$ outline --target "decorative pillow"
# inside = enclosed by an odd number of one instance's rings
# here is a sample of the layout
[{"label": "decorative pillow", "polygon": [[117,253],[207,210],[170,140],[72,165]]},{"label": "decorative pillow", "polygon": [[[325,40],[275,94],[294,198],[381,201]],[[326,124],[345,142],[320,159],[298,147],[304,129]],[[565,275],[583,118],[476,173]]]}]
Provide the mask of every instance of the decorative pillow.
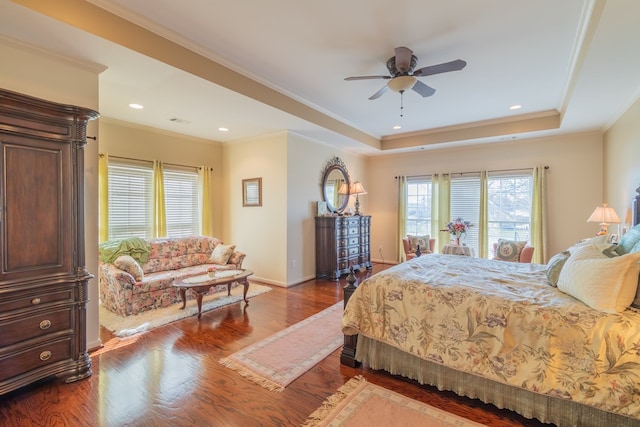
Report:
[{"label": "decorative pillow", "polygon": [[626,232],[620,239],[618,243],[616,251],[621,255],[632,252],[634,247],[640,240],[640,224],[637,224]]},{"label": "decorative pillow", "polygon": [[410,252],[415,253],[419,244],[422,252],[421,253],[425,254],[430,252],[430,245],[429,243],[430,239],[430,235],[408,235],[410,246]]},{"label": "decorative pillow", "polygon": [[594,309],[608,313],[618,313],[624,311],[633,301],[636,293],[638,282],[638,275],[640,271],[640,253],[634,253],[612,258],[608,258],[600,253],[593,258],[588,258],[587,250],[575,259],[573,253],[566,262],[560,273],[557,285],[558,289],[578,299]]},{"label": "decorative pillow", "polygon": [[135,259],[128,255],[121,255],[114,261],[114,265],[118,268],[132,275],[137,282],[143,281],[144,274],[142,269]]},{"label": "decorative pillow", "polygon": [[555,255],[551,258],[547,264],[546,275],[549,282],[552,286],[556,287],[559,277],[561,271],[563,267],[570,255],[570,251],[564,251]]},{"label": "decorative pillow", "polygon": [[527,245],[527,241],[514,241],[502,239],[499,239],[494,259],[512,262],[518,262],[523,248]]},{"label": "decorative pillow", "polygon": [[230,245],[218,244],[214,249],[207,263],[218,264],[223,265],[227,264],[229,259],[233,253],[235,249],[236,245]]}]

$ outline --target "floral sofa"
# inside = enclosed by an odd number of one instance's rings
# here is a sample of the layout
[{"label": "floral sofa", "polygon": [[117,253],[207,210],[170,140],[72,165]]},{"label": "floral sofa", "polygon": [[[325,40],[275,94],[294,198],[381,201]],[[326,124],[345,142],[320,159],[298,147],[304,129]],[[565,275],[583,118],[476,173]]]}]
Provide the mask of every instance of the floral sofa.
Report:
[{"label": "floral sofa", "polygon": [[205,273],[211,266],[217,269],[240,269],[246,254],[235,250],[235,245],[224,245],[222,241],[214,237],[198,236],[180,238],[138,239],[138,246],[120,245],[114,256],[110,258],[106,256],[106,247],[114,248],[118,242],[106,242],[100,246],[99,281],[99,291],[100,303],[109,310],[121,316],[134,315],[144,311],[171,305],[180,300],[179,291],[172,285],[174,280]]}]

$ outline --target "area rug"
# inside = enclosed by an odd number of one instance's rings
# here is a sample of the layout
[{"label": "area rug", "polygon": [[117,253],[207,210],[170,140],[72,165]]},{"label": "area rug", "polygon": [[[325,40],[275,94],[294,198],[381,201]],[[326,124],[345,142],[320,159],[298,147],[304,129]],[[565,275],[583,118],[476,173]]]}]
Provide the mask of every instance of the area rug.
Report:
[{"label": "area rug", "polygon": [[362,376],[357,376],[339,388],[337,392],[325,400],[320,408],[310,415],[302,427],[313,427],[328,426],[335,427],[346,426],[353,427],[394,426],[403,427],[408,425],[438,427],[474,427],[485,426],[439,409],[384,388],[367,382]]},{"label": "area rug", "polygon": [[[180,309],[182,302],[175,303],[168,307],[145,311],[137,315],[127,316],[120,316],[108,310],[101,305],[99,311],[99,321],[101,325],[119,337],[124,337],[147,331],[172,322],[192,316],[197,320],[197,304],[195,299],[188,299],[185,309]],[[243,291],[244,286],[233,286],[231,292],[231,296],[227,295],[227,289],[204,295],[202,305],[202,313],[227,305],[242,301]],[[273,290],[270,287],[251,283],[248,290],[247,299]]]},{"label": "area rug", "polygon": [[345,342],[341,330],[341,320],[343,309],[342,301],[267,338],[253,344],[246,348],[220,360],[221,364],[234,370],[244,377],[272,391],[281,391],[293,381],[337,349]]}]

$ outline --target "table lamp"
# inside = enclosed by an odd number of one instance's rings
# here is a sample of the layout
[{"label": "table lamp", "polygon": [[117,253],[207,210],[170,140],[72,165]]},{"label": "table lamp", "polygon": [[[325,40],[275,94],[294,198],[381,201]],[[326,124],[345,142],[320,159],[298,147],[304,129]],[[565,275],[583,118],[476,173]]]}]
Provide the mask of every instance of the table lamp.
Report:
[{"label": "table lamp", "polygon": [[609,207],[607,203],[603,203],[601,206],[597,206],[591,215],[586,222],[594,222],[599,223],[600,227],[600,231],[595,235],[604,235],[608,233],[608,225],[611,223],[620,223],[620,219],[613,208]]},{"label": "table lamp", "polygon": [[356,181],[351,185],[350,192],[351,195],[355,194],[356,196],[355,209],[355,215],[360,215],[359,206],[359,195],[362,194],[367,194],[367,192],[359,181]]}]

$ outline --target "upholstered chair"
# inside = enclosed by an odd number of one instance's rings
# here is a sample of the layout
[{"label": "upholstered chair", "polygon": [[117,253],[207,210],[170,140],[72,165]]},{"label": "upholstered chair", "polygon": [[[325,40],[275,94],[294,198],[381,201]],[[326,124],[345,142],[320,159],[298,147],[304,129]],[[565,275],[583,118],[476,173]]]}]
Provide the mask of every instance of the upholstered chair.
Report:
[{"label": "upholstered chair", "polygon": [[[405,255],[406,260],[408,260],[412,259],[416,257],[416,253],[415,252],[411,250],[409,238],[405,237],[404,239],[403,237],[403,244]],[[429,253],[433,253],[435,245],[435,239],[429,239],[429,251],[425,250],[425,248],[421,248],[421,253],[424,254]]]}]

